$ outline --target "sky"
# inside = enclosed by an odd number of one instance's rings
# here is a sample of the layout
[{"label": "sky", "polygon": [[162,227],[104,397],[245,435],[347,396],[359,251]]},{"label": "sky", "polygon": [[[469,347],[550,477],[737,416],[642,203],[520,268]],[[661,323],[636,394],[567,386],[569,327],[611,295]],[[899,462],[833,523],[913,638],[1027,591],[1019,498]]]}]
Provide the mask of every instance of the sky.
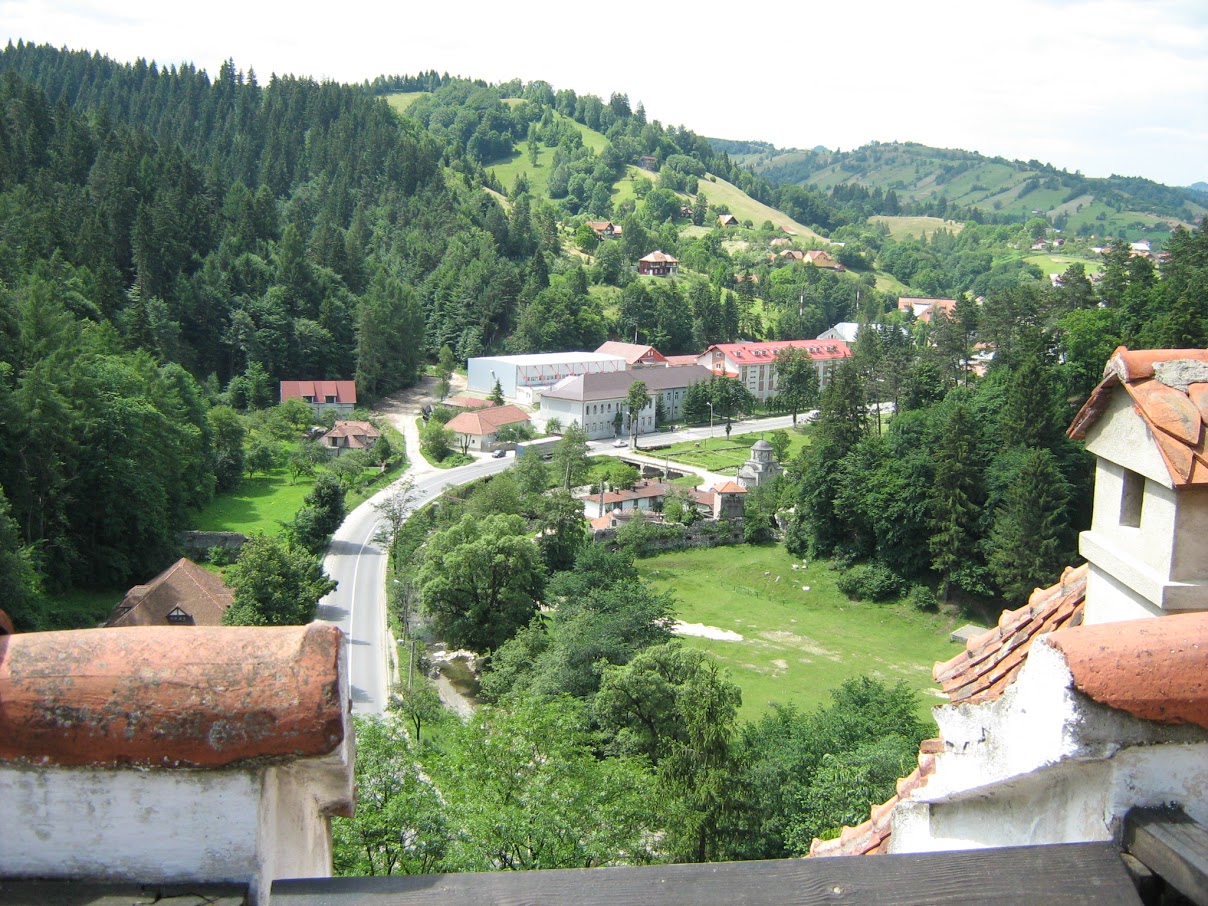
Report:
[{"label": "sky", "polygon": [[1176,186],[1208,180],[1208,3],[1203,0],[915,0],[846,0],[824,4],[811,0],[751,7],[745,19],[742,4],[673,0],[647,5],[526,0],[520,4],[353,0],[336,3],[211,0],[203,5],[145,0],[0,0],[2,37],[101,52],[124,62],[141,57],[164,65],[188,61],[213,73],[230,57],[239,69],[253,68],[262,83],[275,72],[352,82],[431,69],[494,82],[520,78],[608,98],[615,91],[644,104],[649,117],[708,136],[771,142],[779,147],[851,149],[872,141],[910,141],[1046,163],[1090,176],[1142,176]]}]

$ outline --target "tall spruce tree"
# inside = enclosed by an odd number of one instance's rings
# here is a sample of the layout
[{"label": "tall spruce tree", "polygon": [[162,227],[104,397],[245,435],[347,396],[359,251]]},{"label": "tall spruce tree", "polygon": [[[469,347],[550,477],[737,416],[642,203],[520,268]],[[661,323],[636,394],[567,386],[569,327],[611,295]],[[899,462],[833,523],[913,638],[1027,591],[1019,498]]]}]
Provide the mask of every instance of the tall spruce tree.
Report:
[{"label": "tall spruce tree", "polygon": [[995,515],[994,524],[987,541],[988,565],[995,582],[1009,602],[1023,601],[1033,588],[1050,585],[1070,551],[1070,532],[1066,510],[1070,490],[1052,453],[1043,449],[1029,449],[1023,452]]},{"label": "tall spruce tree", "polygon": [[976,430],[968,405],[962,400],[956,403],[945,422],[934,459],[935,477],[928,498],[930,536],[928,542],[933,568],[941,577],[941,595],[945,601],[949,600],[953,574],[977,562],[976,545],[983,493],[981,469],[978,461]]}]

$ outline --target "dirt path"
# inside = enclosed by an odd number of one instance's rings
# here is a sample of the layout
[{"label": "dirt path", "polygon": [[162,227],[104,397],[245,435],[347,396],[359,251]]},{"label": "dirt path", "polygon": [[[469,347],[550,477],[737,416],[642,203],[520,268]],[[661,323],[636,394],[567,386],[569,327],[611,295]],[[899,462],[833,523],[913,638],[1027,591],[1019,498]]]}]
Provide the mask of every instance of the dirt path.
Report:
[{"label": "dirt path", "polygon": [[[405,437],[407,456],[411,464],[409,472],[414,477],[433,473],[437,470],[426,461],[420,452],[418,428],[416,422],[424,405],[436,403],[436,380],[430,376],[424,376],[417,385],[387,397],[374,409],[375,413],[383,417]],[[463,375],[454,373],[450,380],[451,392],[455,393],[465,389],[467,378]]]}]

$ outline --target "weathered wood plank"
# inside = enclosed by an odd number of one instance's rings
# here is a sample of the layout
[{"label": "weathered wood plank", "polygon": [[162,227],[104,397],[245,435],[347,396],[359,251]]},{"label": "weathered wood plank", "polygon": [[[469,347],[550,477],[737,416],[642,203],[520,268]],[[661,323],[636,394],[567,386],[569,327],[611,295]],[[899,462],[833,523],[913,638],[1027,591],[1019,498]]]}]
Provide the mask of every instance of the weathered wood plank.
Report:
[{"label": "weathered wood plank", "polygon": [[594,869],[371,878],[346,878],[275,881],[270,906],[343,906],[354,903],[370,906],[404,906],[461,903],[505,905],[573,903],[577,906],[647,904],[681,906],[736,906],[768,903],[903,906],[907,904],[997,904],[1044,903],[1050,906],[1085,904],[1137,904],[1141,902],[1115,846],[1106,842],[907,855]]},{"label": "weathered wood plank", "polygon": [[1182,894],[1201,906],[1208,906],[1208,829],[1194,821],[1179,809],[1162,809],[1138,808],[1130,811],[1125,820],[1125,846],[1130,853]]}]

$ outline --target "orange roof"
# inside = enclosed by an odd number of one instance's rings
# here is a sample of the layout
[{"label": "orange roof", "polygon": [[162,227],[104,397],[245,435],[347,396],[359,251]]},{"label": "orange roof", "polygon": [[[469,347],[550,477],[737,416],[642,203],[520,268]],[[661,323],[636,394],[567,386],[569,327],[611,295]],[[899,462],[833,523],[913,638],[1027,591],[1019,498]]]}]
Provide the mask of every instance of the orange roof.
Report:
[{"label": "orange roof", "polygon": [[786,340],[782,341],[743,343],[726,343],[711,345],[702,355],[697,357],[698,362],[712,351],[719,351],[732,361],[741,364],[754,364],[775,362],[778,352],[789,347],[804,349],[814,361],[847,358],[851,356],[851,352],[847,344],[839,340]]},{"label": "orange roof", "polygon": [[1050,637],[1049,644],[1063,653],[1077,689],[1094,700],[1142,719],[1171,724],[1189,723],[1208,728],[1208,677],[1204,670],[1208,641],[1208,611],[1132,621],[1123,632],[1118,624],[1100,624],[1067,629]]},{"label": "orange roof", "polygon": [[328,397],[334,397],[338,404],[355,404],[357,401],[355,381],[311,381],[280,381],[280,401],[294,398],[301,399],[309,398],[321,404]]},{"label": "orange roof", "polygon": [[444,405],[455,408],[468,409],[475,409],[490,408],[496,405],[492,400],[462,395],[458,395],[445,400]]},{"label": "orange roof", "polygon": [[381,436],[380,431],[369,422],[361,421],[336,421],[333,428],[323,435],[324,439],[348,438],[349,442],[348,447],[364,447],[368,445],[363,442],[367,439],[375,440]]},{"label": "orange roof", "polygon": [[340,686],[341,631],[335,626],[314,623],[302,627],[141,627],[25,633],[0,636],[0,760],[59,765],[186,767],[218,767],[254,759],[318,756],[332,752],[344,742],[344,701]]},{"label": "orange roof", "polygon": [[644,479],[636,482],[632,490],[627,489],[610,491],[604,493],[586,494],[579,498],[586,501],[601,502],[606,505],[631,501],[663,497],[669,494],[673,488],[669,485],[658,481]]},{"label": "orange roof", "polygon": [[233,592],[219,577],[186,558],[181,558],[148,583],[131,588],[116,608],[106,625],[110,627],[132,626],[199,625],[218,626],[233,600]]},{"label": "orange roof", "polygon": [[715,486],[711,489],[716,493],[729,494],[747,493],[747,489],[732,481],[728,481]]},{"label": "orange roof", "polygon": [[1026,607],[1002,613],[997,627],[968,641],[965,650],[947,662],[936,663],[932,675],[953,703],[976,703],[996,699],[1014,679],[1022,667],[1033,642],[1039,635],[1080,624],[1083,616],[1088,565],[1066,568],[1059,583],[1049,588],[1034,591]]},{"label": "orange roof", "polygon": [[814,839],[811,844],[809,855],[815,857],[878,855],[887,852],[892,830],[892,812],[897,803],[925,784],[935,769],[935,755],[943,751],[942,739],[929,739],[921,743],[918,759],[918,767],[910,774],[898,780],[895,794],[886,802],[871,806],[869,820],[853,827],[843,826],[839,837],[830,840]]},{"label": "orange roof", "polygon": [[498,429],[505,425],[529,421],[529,415],[514,405],[504,405],[482,410],[461,412],[447,423],[445,428],[456,433],[477,435],[481,436],[497,433]]},{"label": "orange roof", "polygon": [[1200,349],[1131,351],[1121,345],[1105,366],[1104,378],[1075,417],[1068,433],[1072,439],[1085,439],[1089,430],[1106,410],[1117,386],[1122,386],[1132,399],[1134,411],[1143,419],[1168,470],[1173,486],[1178,489],[1194,486],[1208,486],[1208,452],[1203,424],[1208,420],[1208,350]]}]

